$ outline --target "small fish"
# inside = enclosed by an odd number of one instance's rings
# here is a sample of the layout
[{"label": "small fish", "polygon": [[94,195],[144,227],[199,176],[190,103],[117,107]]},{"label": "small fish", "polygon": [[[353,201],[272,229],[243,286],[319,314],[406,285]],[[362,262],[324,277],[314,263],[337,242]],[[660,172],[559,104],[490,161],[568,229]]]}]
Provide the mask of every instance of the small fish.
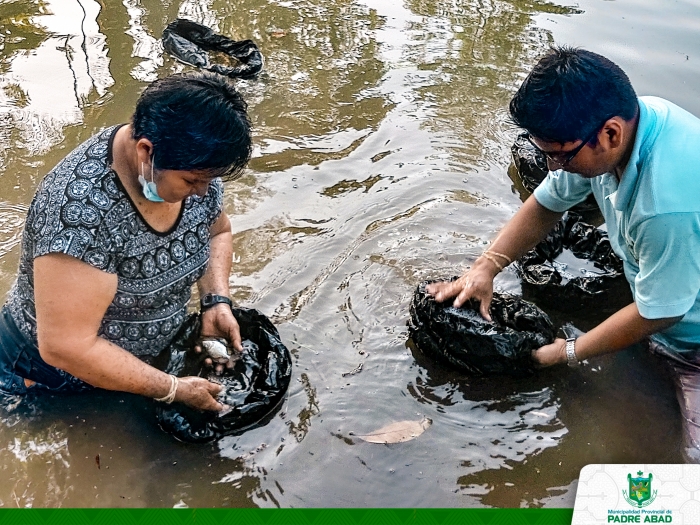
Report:
[{"label": "small fish", "polygon": [[214,338],[204,339],[200,342],[204,350],[213,361],[218,362],[227,362],[230,357],[228,346],[225,342],[225,340]]}]

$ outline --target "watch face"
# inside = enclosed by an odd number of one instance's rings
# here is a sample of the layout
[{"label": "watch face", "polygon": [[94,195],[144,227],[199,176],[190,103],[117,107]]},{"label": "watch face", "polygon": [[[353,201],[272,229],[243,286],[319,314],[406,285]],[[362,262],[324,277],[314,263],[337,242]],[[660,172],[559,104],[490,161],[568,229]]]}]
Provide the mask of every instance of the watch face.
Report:
[{"label": "watch face", "polygon": [[213,294],[207,294],[201,298],[201,308],[207,308],[220,303],[225,303],[231,306],[233,302],[229,298],[224,296]]}]

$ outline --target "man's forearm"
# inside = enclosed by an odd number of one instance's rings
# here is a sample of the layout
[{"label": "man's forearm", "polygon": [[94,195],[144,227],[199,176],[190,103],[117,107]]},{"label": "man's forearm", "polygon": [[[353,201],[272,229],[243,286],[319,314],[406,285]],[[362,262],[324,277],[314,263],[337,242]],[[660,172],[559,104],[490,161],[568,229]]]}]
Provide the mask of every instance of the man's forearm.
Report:
[{"label": "man's forearm", "polygon": [[530,196],[519,210],[503,228],[491,245],[489,249],[493,251],[507,256],[514,261],[521,257],[541,241],[554,227],[564,213],[554,212],[539,204],[534,197]]},{"label": "man's forearm", "polygon": [[632,303],[614,314],[590,331],[578,338],[575,345],[575,350],[578,360],[582,360],[602,354],[616,352],[641,341],[646,337],[669,327],[679,321],[682,317],[655,319],[647,319],[641,316],[636,305]]}]

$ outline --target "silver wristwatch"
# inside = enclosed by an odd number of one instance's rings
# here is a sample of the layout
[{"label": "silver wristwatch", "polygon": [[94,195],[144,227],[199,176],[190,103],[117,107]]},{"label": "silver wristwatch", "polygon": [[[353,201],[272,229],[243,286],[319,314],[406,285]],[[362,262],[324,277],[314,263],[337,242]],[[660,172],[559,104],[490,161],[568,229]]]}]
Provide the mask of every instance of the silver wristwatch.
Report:
[{"label": "silver wristwatch", "polygon": [[568,366],[572,367],[576,367],[580,365],[580,361],[577,358],[575,351],[575,344],[576,338],[575,337],[571,338],[566,338],[566,346],[565,348]]}]

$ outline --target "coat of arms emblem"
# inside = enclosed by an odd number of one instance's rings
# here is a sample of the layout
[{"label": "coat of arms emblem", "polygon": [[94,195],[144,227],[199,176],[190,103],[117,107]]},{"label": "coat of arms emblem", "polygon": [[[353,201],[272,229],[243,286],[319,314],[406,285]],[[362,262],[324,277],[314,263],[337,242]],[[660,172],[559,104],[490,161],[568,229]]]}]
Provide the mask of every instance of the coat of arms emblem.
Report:
[{"label": "coat of arms emblem", "polygon": [[623,495],[628,503],[633,506],[639,508],[644,507],[652,503],[656,497],[657,491],[652,491],[652,486],[651,486],[653,475],[649,473],[648,477],[643,477],[643,471],[638,471],[636,477],[632,477],[632,475],[628,473],[629,492],[623,490]]}]

